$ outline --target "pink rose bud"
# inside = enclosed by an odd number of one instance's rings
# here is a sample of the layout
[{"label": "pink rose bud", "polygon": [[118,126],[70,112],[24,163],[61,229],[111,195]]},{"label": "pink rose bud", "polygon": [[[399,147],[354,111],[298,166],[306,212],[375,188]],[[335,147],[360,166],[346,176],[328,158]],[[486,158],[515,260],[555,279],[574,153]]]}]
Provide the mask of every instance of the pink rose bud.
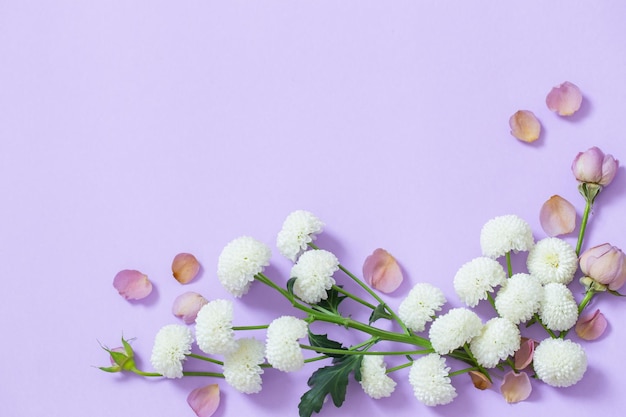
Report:
[{"label": "pink rose bud", "polygon": [[604,154],[598,147],[592,147],[586,151],[578,153],[572,164],[572,170],[576,179],[580,182],[585,183],[594,183],[603,186],[607,186],[614,178],[618,169],[619,163],[612,155]]},{"label": "pink rose bud", "polygon": [[209,417],[213,415],[217,409],[220,403],[220,392],[218,384],[211,384],[204,387],[198,388],[192,391],[188,396],[187,401],[190,406],[198,417]]},{"label": "pink rose bud", "polygon": [[516,369],[520,370],[524,369],[529,366],[533,359],[534,353],[535,341],[531,339],[523,337],[521,341],[520,348],[515,352],[514,357],[514,364]]},{"label": "pink rose bud", "polygon": [[588,340],[594,340],[602,336],[608,324],[606,319],[598,308],[593,314],[580,317],[575,326],[575,331],[581,339]]},{"label": "pink rose bud", "polygon": [[187,292],[178,296],[173,303],[172,312],[175,316],[182,319],[186,325],[194,322],[199,311],[202,307],[209,302],[200,294],[193,292]]},{"label": "pink rose bud", "polygon": [[532,391],[532,386],[529,378],[527,374],[523,372],[518,374],[514,371],[510,371],[504,375],[503,382],[501,386],[501,392],[508,403],[515,403],[526,400],[530,395]]},{"label": "pink rose bud", "polygon": [[363,275],[366,282],[373,288],[385,293],[389,293],[394,291],[399,287],[403,280],[403,275],[399,265],[393,256],[384,249],[378,248],[369,256],[366,259],[363,266]]},{"label": "pink rose bud", "polygon": [[542,205],[540,212],[540,224],[548,236],[552,237],[570,233],[575,229],[576,219],[576,212],[575,208],[570,202],[558,195],[553,195]]},{"label": "pink rose bud", "polygon": [[590,248],[580,256],[579,262],[581,270],[585,275],[615,291],[622,287],[626,281],[626,257],[620,249],[607,243]]},{"label": "pink rose bud", "polygon": [[193,280],[197,275],[200,269],[200,265],[196,258],[192,254],[186,253],[181,253],[176,255],[173,261],[172,266],[172,270],[174,278],[182,284],[185,284]]},{"label": "pink rose bud", "polygon": [[528,143],[536,141],[540,137],[541,129],[541,125],[539,121],[533,113],[527,110],[519,110],[510,117],[509,121],[509,125],[511,129],[511,133],[515,138]]},{"label": "pink rose bud", "polygon": [[146,275],[136,270],[122,270],[114,277],[113,284],[114,288],[118,291],[120,295],[126,299],[134,299],[138,300],[147,297],[152,291],[152,284]]},{"label": "pink rose bud", "polygon": [[546,98],[547,107],[561,116],[570,116],[576,112],[580,108],[582,101],[582,95],[580,89],[575,84],[566,81],[558,86],[551,89]]}]

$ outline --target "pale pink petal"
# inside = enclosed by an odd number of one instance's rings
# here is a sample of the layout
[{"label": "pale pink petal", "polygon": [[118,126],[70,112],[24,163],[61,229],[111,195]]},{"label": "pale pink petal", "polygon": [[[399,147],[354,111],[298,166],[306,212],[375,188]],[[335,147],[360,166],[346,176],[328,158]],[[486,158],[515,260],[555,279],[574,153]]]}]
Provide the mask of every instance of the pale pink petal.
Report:
[{"label": "pale pink petal", "polygon": [[475,371],[469,371],[469,374],[473,383],[476,388],[480,390],[484,390],[490,388],[492,385],[492,383],[486,375],[481,372]]},{"label": "pale pink petal", "polygon": [[580,108],[582,101],[582,95],[580,90],[577,86],[570,82],[565,82],[551,89],[546,98],[546,103],[548,108],[562,116],[569,116],[575,113]]},{"label": "pale pink petal", "polygon": [[174,301],[172,309],[172,313],[177,317],[182,319],[187,324],[194,323],[199,310],[209,302],[200,294],[193,292],[186,292],[186,293],[179,295]]},{"label": "pale pink petal", "polygon": [[604,315],[603,315],[598,308],[593,314],[580,317],[575,327],[575,331],[581,339],[588,340],[594,340],[602,336],[607,327],[608,323]]},{"label": "pale pink petal", "polygon": [[118,291],[120,295],[126,299],[134,299],[138,300],[146,297],[152,292],[152,284],[146,275],[136,270],[122,270],[114,277],[113,284],[114,288]]},{"label": "pale pink petal", "polygon": [[515,352],[514,357],[514,364],[516,369],[519,370],[525,369],[533,361],[535,343],[534,340],[526,338],[522,338],[520,348]]},{"label": "pale pink petal", "polygon": [[209,417],[213,415],[217,409],[220,403],[220,392],[218,384],[211,384],[204,387],[198,388],[192,391],[188,396],[187,401],[190,406],[198,417]]},{"label": "pale pink petal", "polygon": [[526,400],[532,392],[532,386],[529,378],[527,374],[523,372],[521,373],[517,373],[513,371],[509,371],[504,377],[501,387],[501,391],[505,399],[509,403],[515,403]]},{"label": "pale pink petal", "polygon": [[509,122],[511,133],[515,138],[525,142],[533,142],[540,138],[541,130],[541,125],[539,121],[532,112],[525,110],[519,110],[510,117]]},{"label": "pale pink petal", "polygon": [[192,254],[186,253],[179,253],[174,259],[172,265],[172,269],[173,275],[177,281],[178,281],[182,284],[185,284],[193,280],[197,275],[200,269],[200,265],[196,258]]},{"label": "pale pink petal", "polygon": [[389,293],[394,291],[399,287],[403,280],[403,275],[399,265],[393,256],[383,249],[379,248],[366,258],[363,267],[363,275],[367,283],[373,288],[385,293]]},{"label": "pale pink petal", "polygon": [[567,200],[558,195],[553,195],[542,205],[540,212],[540,222],[543,229],[547,235],[552,237],[570,233],[574,230],[576,222],[576,208]]}]

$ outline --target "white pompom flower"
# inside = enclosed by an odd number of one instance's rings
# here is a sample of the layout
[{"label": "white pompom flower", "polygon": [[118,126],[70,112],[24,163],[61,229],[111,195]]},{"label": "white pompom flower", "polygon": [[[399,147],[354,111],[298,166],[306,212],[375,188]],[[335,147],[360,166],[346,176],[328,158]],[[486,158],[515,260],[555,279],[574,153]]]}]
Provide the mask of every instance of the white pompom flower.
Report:
[{"label": "white pompom flower", "polygon": [[155,370],[167,378],[181,378],[183,375],[183,363],[191,352],[191,346],[193,342],[193,336],[191,330],[185,325],[172,324],[164,326],[160,329],[155,338],[150,361]]},{"label": "white pompom flower", "polygon": [[202,351],[208,354],[219,354],[224,355],[232,352],[237,349],[237,344],[232,326],[233,314],[233,304],[231,301],[218,299],[208,303],[201,308],[196,318],[196,338],[198,346]]},{"label": "white pompom flower", "polygon": [[224,377],[227,383],[242,393],[251,394],[260,392],[262,388],[262,378],[263,370],[260,365],[264,362],[264,343],[253,338],[245,338],[237,341],[237,349],[224,357],[223,370]]},{"label": "white pompom flower", "polygon": [[567,284],[571,282],[578,267],[578,258],[574,249],[570,244],[563,240],[555,237],[551,237],[540,240],[536,244],[529,252],[527,260],[527,267],[530,274],[536,276],[542,284],[552,283],[553,282]]},{"label": "white pompom flower", "polygon": [[450,403],[457,395],[456,390],[452,384],[449,375],[450,368],[446,366],[445,359],[437,354],[429,354],[414,361],[409,372],[409,381],[413,388],[414,394],[419,401],[428,406],[444,405]]},{"label": "white pompom flower", "polygon": [[483,326],[481,319],[475,312],[465,308],[454,308],[436,319],[432,324],[429,331],[429,336],[433,349],[439,354],[447,354],[469,342],[480,333]]},{"label": "white pompom flower", "polygon": [[578,306],[570,289],[563,284],[559,283],[550,283],[544,286],[544,295],[539,312],[542,323],[548,328],[555,331],[564,331],[569,329],[575,325],[578,319]]},{"label": "white pompom flower", "polygon": [[261,273],[265,266],[269,265],[269,260],[271,256],[271,250],[267,245],[249,236],[243,236],[233,240],[226,245],[222,251],[218,259],[217,274],[219,280],[226,290],[236,297],[240,297],[248,292],[250,285],[255,278],[255,275]]},{"label": "white pompom flower", "polygon": [[272,321],[267,329],[266,342],[266,353],[267,361],[275,368],[285,372],[291,372],[296,371],[302,368],[304,364],[304,359],[302,351],[297,340],[306,336],[308,331],[308,325],[304,320],[291,316],[282,316]]},{"label": "white pompom flower", "polygon": [[400,304],[398,310],[398,316],[405,324],[409,329],[415,332],[420,332],[425,330],[426,323],[432,321],[436,311],[440,311],[442,306],[447,302],[444,294],[439,288],[427,283],[417,283],[410,291],[406,298]]},{"label": "white pompom flower", "polygon": [[482,249],[483,255],[494,259],[504,255],[508,252],[528,251],[534,246],[534,240],[531,229],[528,223],[516,215],[505,215],[491,219],[482,227],[480,237],[480,244]]},{"label": "white pompom flower", "polygon": [[331,289],[335,282],[332,276],[339,269],[339,262],[335,255],[325,250],[312,250],[302,254],[291,270],[291,277],[296,278],[293,287],[294,294],[305,302],[312,304],[318,303],[319,301],[327,299],[327,291]]},{"label": "white pompom flower", "polygon": [[386,367],[383,355],[364,355],[361,364],[361,379],[360,384],[366,394],[375,399],[378,399],[390,396],[396,388],[397,383],[386,374]]},{"label": "white pompom flower", "polygon": [[289,214],[285,220],[281,229],[277,236],[277,240],[276,244],[281,254],[292,261],[295,262],[298,257],[307,247],[307,245],[315,239],[317,234],[321,233],[324,223],[310,212],[303,210],[298,210]]},{"label": "white pompom flower", "polygon": [[567,339],[557,339],[549,338],[539,343],[534,352],[533,361],[535,372],[540,379],[549,385],[556,387],[567,387],[575,384],[581,380],[587,368],[587,360],[586,353],[580,345]]},{"label": "white pompom flower", "polygon": [[480,334],[471,340],[470,349],[479,364],[487,368],[495,367],[498,363],[513,354],[520,348],[521,338],[519,328],[509,320],[501,317],[496,317],[489,320],[482,329]]},{"label": "white pompom flower", "polygon": [[506,279],[506,274],[501,264],[497,261],[491,258],[485,257],[478,257],[463,265],[457,272],[454,278],[453,282],[455,290],[460,299],[470,307],[476,306],[480,300],[486,299],[489,292],[493,292],[495,287],[503,285]]},{"label": "white pompom flower", "polygon": [[499,290],[495,300],[495,308],[500,316],[508,319],[515,324],[529,320],[539,310],[544,294],[543,288],[539,280],[530,274],[518,273],[509,278],[503,287]]}]

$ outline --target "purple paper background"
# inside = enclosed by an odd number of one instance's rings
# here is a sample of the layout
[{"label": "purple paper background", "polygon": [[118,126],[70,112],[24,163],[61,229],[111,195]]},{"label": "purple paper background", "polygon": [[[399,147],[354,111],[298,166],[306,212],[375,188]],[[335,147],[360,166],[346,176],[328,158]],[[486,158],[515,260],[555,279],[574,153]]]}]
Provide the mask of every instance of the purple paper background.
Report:
[{"label": "purple paper background", "polygon": [[[121,336],[133,338],[140,365],[150,371],[149,357],[154,335],[161,325],[178,322],[169,312],[174,297],[190,289],[211,298],[230,297],[215,279],[216,260],[225,243],[240,235],[252,235],[274,247],[275,236],[288,212],[303,208],[315,213],[328,225],[318,244],[335,252],[345,266],[358,273],[366,256],[379,246],[395,254],[405,273],[405,284],[387,300],[396,307],[414,282],[430,282],[444,289],[452,308],[461,305],[452,288],[452,276],[463,263],[481,254],[478,239],[481,226],[493,216],[514,213],[528,219],[538,239],[544,236],[538,221],[539,206],[552,195],[559,194],[583,209],[569,165],[576,153],[596,145],[626,162],[623,123],[626,106],[626,2],[527,2],[212,1],[22,1],[0,1],[0,187],[3,197],[0,233],[1,322],[0,415],[194,416],[185,399],[189,391],[213,380],[159,381],[97,371],[109,361],[97,342],[116,347]],[[536,382],[530,400],[510,407],[496,389],[477,392],[463,375],[452,380],[460,395],[451,405],[429,409],[414,399],[405,369],[394,374],[399,389],[388,399],[372,401],[353,382],[342,410],[327,402],[321,416],[397,414],[403,416],[586,414],[617,416],[623,401],[624,300],[600,296],[592,307],[600,306],[611,324],[603,339],[585,344],[590,364],[584,380],[572,388],[555,389]],[[314,366],[292,375],[266,370],[262,394],[241,395],[221,382],[222,406],[216,415],[297,415],[297,404]],[[621,167],[615,182],[600,195],[590,223],[586,247],[607,241],[626,248],[626,173]],[[258,284],[236,304],[236,325],[267,323],[290,310],[288,304]],[[578,84],[585,97],[582,109],[572,118],[560,118],[545,107],[545,96],[551,87],[567,80]],[[155,284],[155,293],[144,301],[128,303],[111,286],[114,274],[125,268],[143,270]],[[509,135],[508,118],[519,109],[532,110],[543,123],[542,138],[530,146]],[[179,252],[193,252],[204,266],[201,277],[184,288],[170,277],[170,261]],[[268,274],[285,281],[291,264],[275,251]]]}]

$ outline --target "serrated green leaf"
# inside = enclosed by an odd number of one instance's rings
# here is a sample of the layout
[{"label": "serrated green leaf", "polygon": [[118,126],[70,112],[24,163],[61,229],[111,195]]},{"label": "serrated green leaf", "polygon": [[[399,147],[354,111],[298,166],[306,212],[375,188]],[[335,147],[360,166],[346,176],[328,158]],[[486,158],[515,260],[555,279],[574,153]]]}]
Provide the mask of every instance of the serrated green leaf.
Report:
[{"label": "serrated green leaf", "polygon": [[369,323],[370,325],[376,321],[381,318],[387,319],[391,319],[392,317],[386,310],[385,306],[382,304],[378,304],[374,310],[372,312],[369,319]]},{"label": "serrated green leaf", "polygon": [[341,302],[348,297],[340,294],[335,288],[331,288],[331,289],[327,291],[327,295],[328,295],[326,300],[322,300],[316,304],[323,309],[334,313],[339,315],[338,308]]},{"label": "serrated green leaf", "polygon": [[334,359],[332,366],[323,367],[314,372],[308,381],[308,385],[312,388],[302,396],[298,406],[300,417],[310,417],[314,412],[318,413],[322,408],[326,396],[330,394],[335,406],[340,407],[345,400],[346,391],[349,380],[349,375],[354,372],[354,377],[357,381],[361,381],[361,374],[360,370],[362,359],[362,355],[344,355]]},{"label": "serrated green leaf", "polygon": [[[342,344],[333,340],[328,339],[327,334],[320,335],[312,333],[309,329],[308,335],[310,346],[315,347],[319,347],[333,349],[344,349]],[[337,354],[321,352],[328,356],[333,357],[340,357],[345,355]]]}]

